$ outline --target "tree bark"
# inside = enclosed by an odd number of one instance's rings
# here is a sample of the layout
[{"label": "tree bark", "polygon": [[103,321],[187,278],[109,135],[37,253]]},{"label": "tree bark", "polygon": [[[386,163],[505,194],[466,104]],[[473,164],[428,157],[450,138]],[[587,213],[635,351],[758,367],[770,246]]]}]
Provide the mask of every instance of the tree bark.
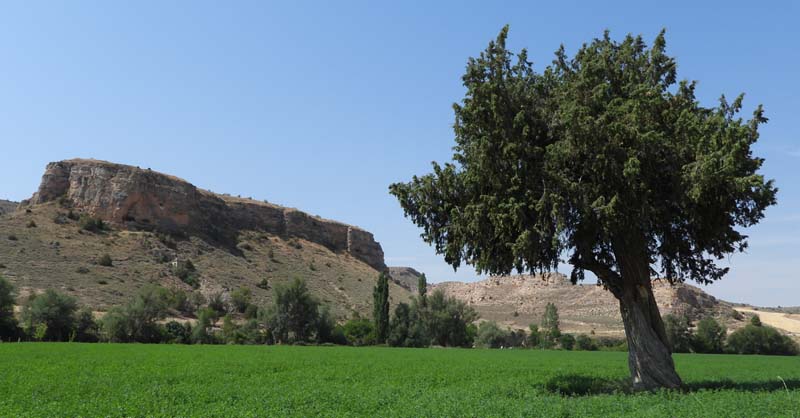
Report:
[{"label": "tree bark", "polygon": [[628,361],[634,390],[653,390],[663,388],[675,389],[682,387],[682,381],[676,372],[664,326],[653,292],[650,276],[649,259],[643,251],[630,251],[631,248],[616,246],[615,253],[620,270],[621,282],[613,292],[620,303],[620,310],[624,325],[629,354]]},{"label": "tree bark", "polygon": [[676,371],[660,314],[654,298],[651,286],[649,282],[635,286],[624,286],[620,300],[620,311],[623,319],[629,352],[628,361],[634,390],[653,390],[661,388],[679,388],[682,384],[681,380]]}]

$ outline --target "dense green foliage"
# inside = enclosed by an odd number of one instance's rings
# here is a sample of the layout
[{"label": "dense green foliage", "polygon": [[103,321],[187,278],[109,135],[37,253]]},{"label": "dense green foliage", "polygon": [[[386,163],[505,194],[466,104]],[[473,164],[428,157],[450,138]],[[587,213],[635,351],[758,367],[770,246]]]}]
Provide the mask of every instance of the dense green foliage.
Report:
[{"label": "dense green foliage", "polygon": [[265,321],[276,342],[285,343],[300,341],[309,341],[313,338],[319,315],[319,302],[310,293],[304,280],[296,278],[288,284],[276,286],[274,290],[274,304],[268,308]]},{"label": "dense green foliage", "polygon": [[714,318],[709,316],[702,319],[698,322],[694,338],[695,352],[706,353],[721,353],[723,350],[727,333],[726,328],[717,322]]},{"label": "dense green foliage", "polygon": [[8,280],[1,276],[0,277],[0,341],[7,341],[19,337],[19,331],[16,317],[14,315],[14,309],[16,294],[13,286]]},{"label": "dense green foliage", "polygon": [[[775,203],[776,187],[759,173],[763,160],[753,155],[751,148],[759,136],[758,127],[767,121],[759,105],[750,120],[740,118],[743,95],[729,103],[723,95],[716,107],[702,107],[695,94],[696,82],[678,81],[676,60],[666,54],[666,40],[662,31],[649,48],[641,37],[627,36],[618,43],[607,34],[584,44],[572,58],[561,47],[550,65],[536,72],[524,49],[516,55],[506,48],[507,26],[477,58],[470,58],[462,79],[466,92],[460,103],[453,104],[455,142],[453,160],[442,165],[433,162],[433,173],[389,186],[408,218],[423,230],[421,236],[456,269],[464,262],[489,275],[554,270],[565,255],[572,266],[571,281],[582,281],[589,270],[619,301],[630,347],[632,383],[640,389],[677,388],[681,383],[670,357],[669,342],[649,283],[654,272],[674,283],[690,279],[706,283],[722,278],[728,270],[716,264],[728,254],[746,249],[746,237],[738,229],[759,223],[767,207]],[[552,345],[554,336],[543,333],[544,342]]]},{"label": "dense green foliage", "polygon": [[240,313],[245,313],[247,309],[251,304],[252,298],[252,290],[248,288],[243,288],[235,289],[230,295],[231,303],[236,311]]},{"label": "dense green foliage", "polygon": [[728,337],[727,344],[727,350],[732,353],[747,354],[786,355],[793,356],[800,354],[800,348],[797,343],[787,336],[783,335],[775,329],[768,326],[762,325],[758,316],[755,316],[752,323],[740,329],[735,331]]},{"label": "dense green foliage", "polygon": [[163,336],[163,327],[157,322],[165,318],[170,301],[170,294],[165,288],[150,285],[143,287],[129,303],[121,307],[112,308],[103,318],[103,331],[107,339],[112,342],[129,342],[152,343],[162,342]]},{"label": "dense green foliage", "polygon": [[389,277],[386,272],[382,272],[379,276],[376,284],[373,290],[373,317],[375,332],[375,338],[378,343],[385,343],[388,337],[389,331],[389,288],[388,281]]},{"label": "dense green foliage", "polygon": [[422,350],[389,348],[126,345],[118,344],[27,344],[0,344],[0,416],[415,416],[530,416],[697,417],[720,416],[788,417],[800,415],[800,363],[796,358],[745,356],[676,355],[676,364],[690,390],[638,394],[614,393],[615,388],[622,390],[627,371],[625,353],[510,350]]},{"label": "dense green foliage", "polygon": [[688,318],[682,315],[674,315],[670,314],[664,316],[664,323],[667,336],[673,352],[678,353],[687,353],[691,351],[692,347],[692,335],[690,331],[690,326]]},{"label": "dense green foliage", "polygon": [[376,342],[376,335],[375,326],[373,322],[366,318],[357,317],[346,322],[343,327],[343,333],[349,345],[360,346],[371,345]]},{"label": "dense green foliage", "polygon": [[649,266],[659,266],[662,276],[677,282],[690,278],[703,282],[720,278],[728,269],[716,267],[714,260],[747,244],[735,227],[753,225],[761,219],[765,208],[775,203],[776,188],[759,173],[763,160],[752,155],[751,148],[758,138],[758,127],[767,121],[759,105],[748,122],[738,118],[743,96],[730,103],[722,97],[717,107],[701,107],[695,95],[696,82],[677,81],[677,62],[666,54],[666,41],[663,31],[649,49],[641,37],[626,36],[620,43],[605,35],[586,44],[570,59],[562,46],[556,53],[553,63],[537,73],[524,50],[515,55],[506,48],[507,26],[479,57],[470,59],[462,79],[467,94],[455,107],[455,151],[453,163],[433,164],[433,173],[389,187],[411,219],[424,230],[422,236],[456,268],[464,261],[482,272],[505,275],[513,270],[549,270],[556,266],[565,250],[571,251],[572,280],[582,280],[584,270],[590,270],[612,291],[621,286],[620,258],[644,257]]},{"label": "dense green foliage", "polygon": [[49,341],[67,341],[73,332],[76,322],[76,314],[78,307],[76,299],[51,289],[47,289],[43,294],[31,294],[23,304],[22,317],[23,326],[29,334],[36,335],[36,340]]},{"label": "dense green foliage", "polygon": [[548,303],[545,308],[545,313],[541,325],[541,332],[540,343],[542,347],[549,348],[553,347],[557,343],[560,336],[561,336],[559,319],[557,307],[552,303]]}]

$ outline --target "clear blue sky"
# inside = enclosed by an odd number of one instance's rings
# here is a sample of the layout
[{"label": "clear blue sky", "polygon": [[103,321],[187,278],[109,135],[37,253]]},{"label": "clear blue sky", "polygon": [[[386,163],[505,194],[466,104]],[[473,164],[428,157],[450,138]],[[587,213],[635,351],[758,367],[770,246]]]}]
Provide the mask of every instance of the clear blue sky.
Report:
[{"label": "clear blue sky", "polygon": [[767,159],[764,172],[778,181],[779,205],[769,210],[763,224],[750,230],[750,250],[731,257],[732,274],[707,290],[720,298],[761,304],[800,305],[800,149],[797,111],[800,107],[800,28],[800,8],[789,2],[614,2],[431,2],[402,3],[352,2],[305,3],[162,1],[122,3],[53,1],[5,3],[0,18],[0,198],[25,199],[34,192],[47,162],[76,157],[89,157],[142,166],[181,176],[202,188],[272,201],[367,228],[382,242],[389,265],[409,265],[426,272],[433,281],[476,278],[470,267],[454,272],[418,238],[419,231],[403,216],[398,204],[387,192],[388,184],[430,171],[430,162],[450,159],[453,141],[451,104],[464,96],[460,80],[467,58],[479,53],[506,23],[511,24],[510,45],[516,49],[526,47],[540,70],[562,42],[570,52],[608,28],[616,39],[632,32],[651,40],[662,27],[668,30],[668,51],[679,59],[679,77],[699,80],[699,96],[710,106],[722,92],[730,97],[745,91],[747,110],[763,102],[771,122],[765,126],[757,152]]}]

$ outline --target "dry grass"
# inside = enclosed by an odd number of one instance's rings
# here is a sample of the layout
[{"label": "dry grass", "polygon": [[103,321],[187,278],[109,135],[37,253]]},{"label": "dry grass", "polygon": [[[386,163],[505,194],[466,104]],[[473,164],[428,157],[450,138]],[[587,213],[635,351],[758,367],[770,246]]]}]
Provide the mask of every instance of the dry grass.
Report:
[{"label": "dry grass", "polygon": [[[63,224],[57,224],[54,220],[58,214],[67,212],[55,204],[35,206],[30,214],[20,210],[0,217],[0,273],[8,278],[25,294],[53,288],[77,297],[81,302],[101,311],[125,301],[141,287],[151,283],[173,288],[193,289],[174,275],[171,263],[176,257],[181,261],[190,260],[196,266],[200,281],[200,291],[206,295],[247,287],[251,289],[256,303],[264,304],[270,301],[273,287],[297,277],[306,279],[312,292],[340,318],[349,317],[354,311],[364,315],[371,312],[372,289],[379,274],[376,270],[348,255],[335,253],[320,245],[298,239],[285,240],[280,237],[253,231],[243,231],[239,237],[240,255],[193,237],[175,241],[174,249],[153,233],[113,229],[96,233],[81,230],[76,221],[69,220]],[[390,293],[394,303],[406,300],[411,293],[391,282]],[[112,267],[99,266],[96,262],[103,254],[109,254],[114,262]],[[266,278],[270,286],[265,289],[256,286]],[[25,227],[32,220],[38,225],[34,228]],[[9,240],[8,236],[15,236],[17,240]]]}]

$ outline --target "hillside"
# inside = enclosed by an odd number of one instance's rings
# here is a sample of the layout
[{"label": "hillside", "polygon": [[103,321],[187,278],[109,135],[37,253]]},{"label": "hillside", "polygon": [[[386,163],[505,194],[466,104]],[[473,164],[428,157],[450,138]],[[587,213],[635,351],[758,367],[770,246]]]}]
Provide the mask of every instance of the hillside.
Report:
[{"label": "hillside", "polygon": [[[312,216],[297,210],[268,203],[216,194],[199,189],[176,177],[134,167],[93,160],[70,160],[49,164],[38,191],[14,212],[0,216],[0,272],[25,293],[55,288],[77,297],[81,302],[101,311],[127,300],[143,285],[150,283],[191,291],[192,287],[177,278],[175,263],[182,264],[189,260],[195,265],[200,292],[207,296],[219,292],[224,294],[239,287],[251,288],[256,301],[263,304],[270,300],[273,286],[296,277],[305,278],[312,292],[340,318],[371,312],[372,289],[380,270],[384,269],[382,249],[370,233],[353,226]],[[90,232],[81,228],[79,214],[102,219],[110,226],[106,230]],[[410,292],[391,282],[392,303],[407,299]],[[105,254],[111,255],[113,267],[100,266],[96,261]]]},{"label": "hillside", "polygon": [[0,215],[13,212],[16,208],[18,204],[19,203],[15,202],[0,199]]},{"label": "hillside", "polygon": [[[448,282],[429,284],[429,291],[440,289],[447,295],[464,301],[477,310],[483,319],[492,320],[511,328],[527,328],[530,323],[540,323],[547,303],[553,302],[558,308],[562,330],[567,332],[621,335],[623,330],[618,303],[609,292],[593,284],[572,285],[566,276],[554,273],[542,276],[519,275],[502,277],[493,277],[472,283]],[[707,315],[712,315],[727,325],[732,330],[744,325],[747,315],[738,313],[730,303],[719,300],[696,287],[685,284],[670,286],[667,282],[655,280],[654,292],[662,314],[686,314],[693,322]],[[392,267],[389,271],[399,271]]]}]

